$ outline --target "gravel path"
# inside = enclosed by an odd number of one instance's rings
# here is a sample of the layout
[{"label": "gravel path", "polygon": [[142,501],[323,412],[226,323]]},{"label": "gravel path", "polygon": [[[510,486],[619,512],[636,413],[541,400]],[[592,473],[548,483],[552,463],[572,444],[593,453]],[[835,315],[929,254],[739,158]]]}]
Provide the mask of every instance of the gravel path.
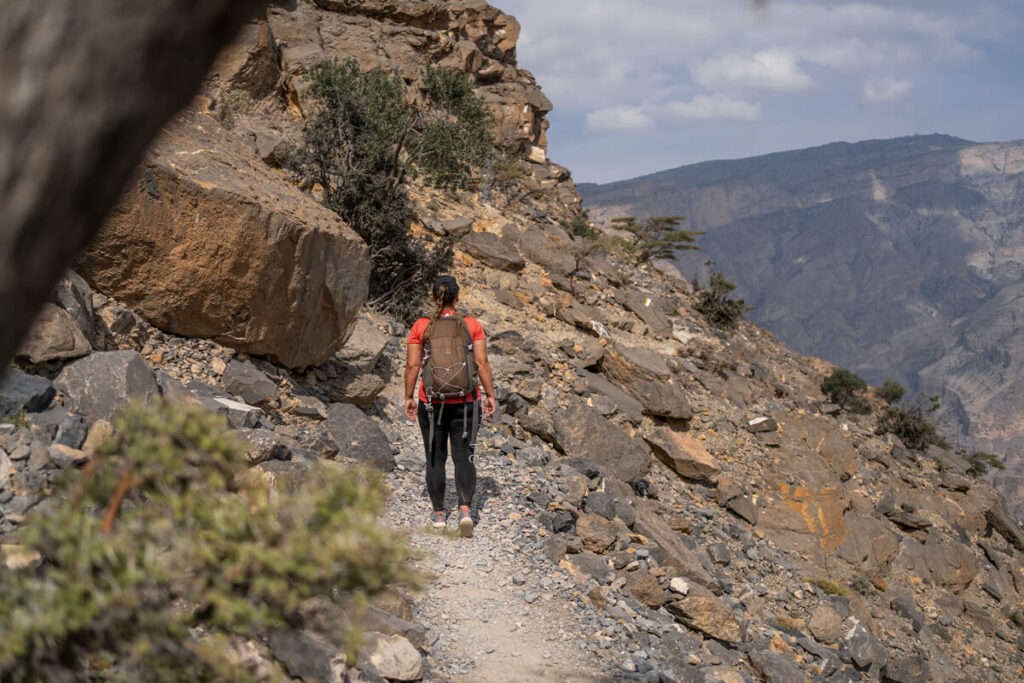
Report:
[{"label": "gravel path", "polygon": [[402,441],[397,469],[387,476],[392,493],[385,515],[385,524],[410,532],[410,544],[424,554],[419,564],[431,579],[423,592],[413,598],[415,619],[428,629],[428,677],[438,681],[497,682],[614,680],[608,672],[618,670],[615,660],[622,656],[611,640],[601,635],[603,618],[581,596],[581,588],[567,571],[551,563],[543,554],[543,541],[535,513],[525,499],[523,486],[535,476],[501,452],[493,421],[484,421],[478,440],[478,480],[474,511],[477,525],[472,539],[459,538],[453,514],[457,504],[451,462],[448,467],[447,507],[450,518],[446,531],[429,527],[429,505],[424,482],[424,459],[418,426],[402,417],[392,422],[393,434]]}]

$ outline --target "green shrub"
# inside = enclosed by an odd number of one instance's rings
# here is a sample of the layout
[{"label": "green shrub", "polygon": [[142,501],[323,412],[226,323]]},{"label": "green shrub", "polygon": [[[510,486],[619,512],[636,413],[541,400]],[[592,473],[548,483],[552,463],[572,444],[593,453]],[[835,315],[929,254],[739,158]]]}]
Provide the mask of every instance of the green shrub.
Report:
[{"label": "green shrub", "polygon": [[226,642],[231,636],[256,637],[267,627],[285,623],[303,599],[337,590],[353,595],[378,591],[391,582],[409,577],[405,565],[410,552],[376,521],[382,503],[380,477],[358,469],[347,472],[317,466],[307,481],[275,490],[246,465],[243,451],[219,418],[184,405],[164,405],[154,409],[131,408],[117,423],[117,437],[84,469],[72,473],[62,488],[60,505],[42,505],[26,519],[17,539],[27,553],[38,552],[42,563],[35,569],[0,571],[0,622],[5,626],[0,645],[0,680],[46,680],[134,678],[164,681],[195,680],[247,680],[252,672],[235,669],[226,661]]},{"label": "green shrub", "polygon": [[234,89],[230,89],[222,92],[217,108],[217,117],[225,128],[232,129],[239,118],[251,111],[253,102],[250,95],[247,91]]},{"label": "green shrub", "polygon": [[920,400],[908,406],[888,406],[884,408],[879,416],[877,430],[882,433],[891,433],[895,435],[909,448],[922,451],[932,445],[946,448],[950,446],[949,442],[939,434],[938,427],[935,423],[927,417],[926,413],[931,413],[938,409],[939,405],[933,400],[927,411],[922,405]]},{"label": "green shrub", "polygon": [[851,412],[859,414],[865,414],[870,413],[870,407],[863,395],[867,388],[867,382],[851,371],[843,368],[835,368],[823,381],[820,388],[830,401]]},{"label": "green shrub", "polygon": [[573,237],[578,237],[587,240],[596,240],[601,233],[590,223],[588,212],[582,209],[579,213],[573,215],[571,219],[560,221],[561,226]]},{"label": "green shrub", "polygon": [[368,244],[371,264],[370,301],[408,322],[415,318],[434,278],[451,267],[453,250],[447,241],[430,242],[412,235],[410,226],[415,216],[406,188],[408,178],[420,177],[426,185],[445,190],[468,189],[474,168],[488,163],[493,153],[493,115],[466,77],[439,68],[427,68],[423,80],[424,107],[420,110],[408,103],[404,80],[396,73],[377,68],[362,74],[355,59],[341,63],[320,63],[309,72],[312,112],[304,132],[303,146],[292,155],[289,164],[301,185],[307,189],[317,185],[322,188],[324,204],[347,222]]},{"label": "green shrub", "polygon": [[997,455],[991,453],[979,451],[976,451],[965,457],[969,463],[968,474],[975,477],[980,477],[986,474],[990,468],[1004,469],[1005,465]]},{"label": "green shrub", "polygon": [[727,279],[719,272],[713,270],[711,274],[708,287],[699,292],[695,308],[711,324],[719,327],[728,328],[733,327],[750,308],[743,299],[732,299],[730,293],[736,289],[736,285]]},{"label": "green shrub", "polygon": [[807,583],[816,586],[828,595],[843,596],[849,596],[850,592],[848,588],[841,583],[827,578],[816,578],[814,579],[808,579]]},{"label": "green shrub", "polygon": [[612,219],[611,224],[614,229],[625,231],[632,236],[632,240],[625,243],[626,250],[633,260],[635,266],[656,259],[673,260],[676,250],[695,250],[699,248],[694,243],[696,236],[705,233],[685,230],[677,227],[685,218],[681,216],[661,217],[652,217],[640,221],[634,217],[629,216]]},{"label": "green shrub", "polygon": [[891,379],[885,381],[882,385],[875,390],[875,395],[890,404],[898,403],[906,393],[906,389],[896,381]]}]

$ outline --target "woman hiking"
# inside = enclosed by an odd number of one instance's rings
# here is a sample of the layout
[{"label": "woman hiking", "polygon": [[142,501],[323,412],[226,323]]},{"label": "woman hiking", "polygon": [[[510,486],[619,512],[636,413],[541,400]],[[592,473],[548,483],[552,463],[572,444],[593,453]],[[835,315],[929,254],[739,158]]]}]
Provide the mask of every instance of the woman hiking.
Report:
[{"label": "woman hiking", "polygon": [[[476,481],[474,454],[481,413],[480,389],[476,378],[482,383],[485,395],[482,405],[483,416],[490,417],[495,413],[493,378],[486,351],[485,333],[480,323],[472,317],[459,317],[454,306],[459,300],[459,287],[454,277],[446,275],[436,278],[431,291],[436,310],[433,316],[420,318],[413,326],[409,334],[405,375],[405,413],[408,418],[419,422],[426,452],[426,485],[432,504],[431,523],[438,528],[446,527],[444,505],[447,457],[450,442],[459,505],[458,520],[460,536],[471,537],[473,530],[471,507]],[[417,403],[414,397],[417,378],[422,374]]]}]

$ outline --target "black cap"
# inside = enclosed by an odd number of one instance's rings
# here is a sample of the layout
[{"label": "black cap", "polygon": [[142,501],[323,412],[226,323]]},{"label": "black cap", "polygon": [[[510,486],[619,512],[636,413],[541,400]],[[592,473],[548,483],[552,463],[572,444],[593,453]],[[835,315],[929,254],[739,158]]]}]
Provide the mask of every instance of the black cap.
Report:
[{"label": "black cap", "polygon": [[435,279],[432,290],[435,297],[437,297],[442,286],[446,286],[449,293],[456,294],[459,292],[459,287],[455,277],[448,275],[442,275]]}]

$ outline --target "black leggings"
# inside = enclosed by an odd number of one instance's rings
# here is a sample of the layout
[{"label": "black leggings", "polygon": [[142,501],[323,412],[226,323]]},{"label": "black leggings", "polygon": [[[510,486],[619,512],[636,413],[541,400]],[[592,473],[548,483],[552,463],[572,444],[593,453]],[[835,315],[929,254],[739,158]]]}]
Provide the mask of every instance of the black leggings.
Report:
[{"label": "black leggings", "polygon": [[430,416],[423,401],[418,403],[418,420],[423,437],[426,455],[426,483],[434,511],[444,510],[446,467],[449,440],[455,467],[455,479],[459,505],[471,505],[476,483],[476,470],[474,462],[475,434],[474,415],[480,416],[479,401],[464,404],[433,405],[434,433],[434,449],[429,442]]}]

